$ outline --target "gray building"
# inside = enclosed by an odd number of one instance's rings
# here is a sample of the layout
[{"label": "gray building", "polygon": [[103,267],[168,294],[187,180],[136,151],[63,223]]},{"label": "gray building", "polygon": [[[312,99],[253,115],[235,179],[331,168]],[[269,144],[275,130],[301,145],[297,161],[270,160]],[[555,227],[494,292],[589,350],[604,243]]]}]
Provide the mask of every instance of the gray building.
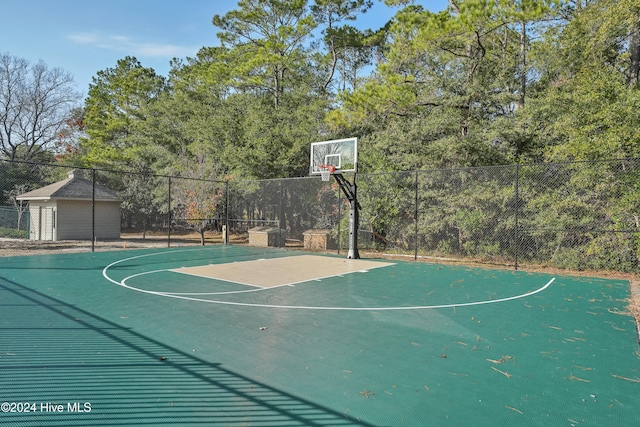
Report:
[{"label": "gray building", "polygon": [[[92,238],[93,222],[92,212],[93,192],[93,185],[92,181],[85,179],[82,170],[74,170],[68,173],[68,178],[59,182],[19,195],[17,199],[29,202],[30,222],[30,232],[29,239],[34,240],[84,240]],[[101,185],[95,185],[95,237],[101,239],[116,239],[120,237],[120,200],[115,191]]]}]

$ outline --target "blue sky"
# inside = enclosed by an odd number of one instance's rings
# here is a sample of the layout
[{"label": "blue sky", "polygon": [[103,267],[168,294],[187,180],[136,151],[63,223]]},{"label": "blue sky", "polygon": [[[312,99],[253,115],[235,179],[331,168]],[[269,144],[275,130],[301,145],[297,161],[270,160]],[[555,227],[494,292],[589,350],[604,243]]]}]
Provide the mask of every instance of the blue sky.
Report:
[{"label": "blue sky", "polygon": [[[207,0],[88,0],[3,0],[0,9],[0,52],[26,59],[33,63],[43,59],[49,67],[60,67],[72,74],[79,90],[86,95],[90,83],[98,71],[114,67],[118,59],[134,55],[143,66],[152,68],[159,74],[168,75],[170,59],[194,56],[201,47],[218,45],[217,30],[210,21],[215,14],[223,15],[236,7],[237,1]],[[376,5],[355,24],[361,28],[379,28],[393,16],[396,10],[387,7],[379,0],[374,0]],[[420,4],[433,11],[443,10],[448,0],[419,0]]]}]

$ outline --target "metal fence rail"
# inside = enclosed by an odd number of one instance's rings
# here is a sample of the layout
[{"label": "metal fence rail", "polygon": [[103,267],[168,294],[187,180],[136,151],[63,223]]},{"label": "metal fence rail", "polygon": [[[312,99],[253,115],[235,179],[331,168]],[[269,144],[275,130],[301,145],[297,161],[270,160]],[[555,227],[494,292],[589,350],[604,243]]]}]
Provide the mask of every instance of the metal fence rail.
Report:
[{"label": "metal fence rail", "polygon": [[[536,265],[582,270],[593,269],[637,273],[640,236],[640,159],[623,159],[606,161],[519,165],[350,175],[349,179],[357,183],[360,210],[359,247],[365,253],[388,253],[416,259],[422,257],[440,257],[511,266]],[[47,237],[33,235],[34,224],[42,228],[33,217],[35,201],[20,200],[20,195],[50,185],[58,185],[66,179],[69,167],[33,163],[0,161],[0,256],[24,255],[49,250],[104,250],[126,247],[193,245],[222,243],[249,244],[249,230],[265,229],[278,234],[278,246],[304,247],[305,234],[312,230],[324,232],[339,254],[347,249],[348,205],[335,182],[325,182],[313,177],[266,180],[238,180],[225,182],[205,179],[91,169],[83,171],[92,191],[87,194],[75,194],[77,209],[91,215],[92,238],[51,242]],[[105,189],[113,191],[119,200],[120,236],[106,240],[99,237],[103,224],[101,198]],[[56,197],[39,205],[56,210]],[[83,202],[91,208],[82,211]]]}]

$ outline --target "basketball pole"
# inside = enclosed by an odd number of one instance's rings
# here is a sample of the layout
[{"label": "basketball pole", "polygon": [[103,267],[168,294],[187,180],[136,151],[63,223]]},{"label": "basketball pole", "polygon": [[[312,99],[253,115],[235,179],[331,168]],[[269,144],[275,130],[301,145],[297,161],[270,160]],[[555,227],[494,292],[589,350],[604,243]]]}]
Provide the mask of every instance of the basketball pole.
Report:
[{"label": "basketball pole", "polygon": [[353,184],[346,180],[342,174],[338,173],[332,174],[350,203],[349,222],[349,240],[348,238],[349,247],[347,257],[349,259],[359,259],[358,242],[357,234],[359,226],[359,211],[361,207],[357,200],[357,187],[354,175],[354,180]]}]

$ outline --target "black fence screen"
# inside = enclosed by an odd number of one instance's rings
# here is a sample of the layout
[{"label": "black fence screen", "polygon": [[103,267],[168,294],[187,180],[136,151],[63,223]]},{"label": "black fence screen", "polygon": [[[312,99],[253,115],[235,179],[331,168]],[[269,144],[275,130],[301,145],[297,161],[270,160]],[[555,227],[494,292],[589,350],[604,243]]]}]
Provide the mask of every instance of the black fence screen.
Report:
[{"label": "black fence screen", "polygon": [[[388,254],[415,259],[426,258],[462,260],[515,267],[532,265],[582,270],[638,272],[640,217],[640,159],[504,166],[388,173],[345,175],[346,179],[357,184],[360,208],[359,245],[361,256]],[[331,251],[345,254],[348,248],[349,204],[335,181],[324,182],[318,177],[263,180],[222,181],[92,169],[77,170],[57,165],[1,161],[0,166],[0,256],[28,255],[33,253],[232,243]]]}]

